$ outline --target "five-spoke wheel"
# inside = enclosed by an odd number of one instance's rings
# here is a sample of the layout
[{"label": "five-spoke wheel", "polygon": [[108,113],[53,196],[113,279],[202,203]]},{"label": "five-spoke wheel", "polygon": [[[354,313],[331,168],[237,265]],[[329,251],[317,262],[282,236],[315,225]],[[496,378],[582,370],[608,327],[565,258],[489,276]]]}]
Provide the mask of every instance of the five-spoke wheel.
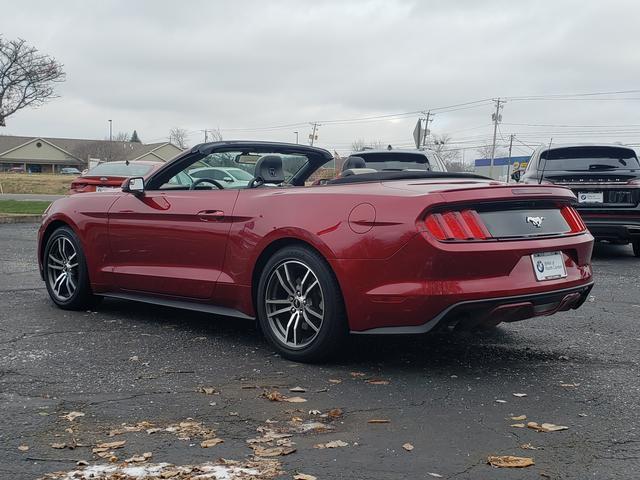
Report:
[{"label": "five-spoke wheel", "polygon": [[323,258],[314,251],[304,246],[294,245],[278,251],[272,256],[263,269],[258,288],[258,314],[261,326],[266,337],[282,355],[293,360],[306,361],[318,360],[328,355],[339,346],[346,333],[346,324],[342,297],[333,273]]},{"label": "five-spoke wheel", "polygon": [[65,226],[57,229],[49,236],[42,257],[43,272],[47,289],[52,301],[62,308],[76,310],[88,308],[94,305],[100,298],[93,295],[91,290],[85,258],[78,238],[71,228]]}]

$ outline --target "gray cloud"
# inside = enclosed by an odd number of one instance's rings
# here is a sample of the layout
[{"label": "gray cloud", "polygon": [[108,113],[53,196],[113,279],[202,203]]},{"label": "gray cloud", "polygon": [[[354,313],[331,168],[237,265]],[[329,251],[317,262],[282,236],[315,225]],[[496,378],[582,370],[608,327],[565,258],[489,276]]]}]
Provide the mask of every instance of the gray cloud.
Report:
[{"label": "gray cloud", "polygon": [[[640,52],[635,23],[640,13],[640,4],[633,1],[594,2],[424,1],[189,1],[88,2],[64,0],[56,2],[27,0],[3,5],[2,32],[6,37],[21,37],[65,63],[68,79],[60,89],[62,97],[37,110],[21,112],[9,120],[5,133],[104,138],[108,119],[113,119],[116,130],[138,130],[146,142],[166,136],[170,127],[180,125],[195,132],[192,141],[200,139],[197,129],[221,127],[227,137],[264,138],[292,141],[294,129],[304,138],[308,132],[307,126],[268,131],[232,129],[420,110],[488,97],[619,90],[639,88]],[[638,101],[513,101],[506,104],[502,133],[516,132],[528,141],[543,141],[559,129],[510,126],[506,123],[555,124],[636,124]],[[410,143],[415,116],[403,120],[320,126],[321,145],[344,150],[354,138],[377,139],[395,144]],[[490,138],[490,104],[435,116],[434,132],[458,132],[452,135],[470,147]],[[593,137],[598,140],[640,141],[639,133]],[[530,130],[540,130],[538,137],[527,135]]]}]

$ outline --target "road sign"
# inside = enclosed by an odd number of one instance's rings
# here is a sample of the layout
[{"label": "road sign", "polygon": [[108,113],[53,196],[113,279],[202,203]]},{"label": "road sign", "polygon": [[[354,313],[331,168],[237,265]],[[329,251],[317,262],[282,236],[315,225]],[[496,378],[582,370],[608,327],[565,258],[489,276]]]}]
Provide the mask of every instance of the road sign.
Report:
[{"label": "road sign", "polygon": [[427,133],[425,129],[423,129],[422,123],[422,119],[418,119],[418,120],[415,127],[413,132],[413,136],[415,144],[418,149],[421,147],[424,142],[426,134]]}]

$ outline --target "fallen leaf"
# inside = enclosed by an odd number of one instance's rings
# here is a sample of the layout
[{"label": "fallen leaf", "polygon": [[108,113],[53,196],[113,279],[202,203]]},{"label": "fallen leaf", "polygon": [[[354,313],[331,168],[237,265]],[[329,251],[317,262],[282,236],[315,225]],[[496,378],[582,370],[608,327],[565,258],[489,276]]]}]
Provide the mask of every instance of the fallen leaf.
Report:
[{"label": "fallen leaf", "polygon": [[283,401],[291,403],[303,403],[308,401],[304,398],[297,396],[295,397],[285,397],[283,400]]},{"label": "fallen leaf", "polygon": [[333,408],[335,409],[331,409],[327,414],[328,417],[333,419],[341,417],[343,415],[343,411],[339,408]]},{"label": "fallen leaf", "polygon": [[218,394],[219,392],[213,387],[208,387],[202,386],[201,388],[200,386],[199,392],[209,395]]},{"label": "fallen leaf", "polygon": [[125,459],[124,462],[129,463],[137,463],[144,462],[148,460],[153,456],[151,452],[146,452],[141,455],[137,455],[130,458],[129,459]]},{"label": "fallen leaf", "polygon": [[302,393],[306,392],[306,389],[302,387],[298,386],[289,389],[290,392],[298,393]]},{"label": "fallen leaf", "polygon": [[540,448],[533,446],[533,445],[529,443],[524,443],[526,444],[521,444],[520,447],[521,449],[530,450],[537,450]]},{"label": "fallen leaf", "polygon": [[512,415],[511,420],[518,421],[522,421],[527,419],[527,416],[525,415],[521,415],[519,416],[513,416]]},{"label": "fallen leaf", "polygon": [[566,430],[570,427],[565,426],[557,425],[551,423],[547,423],[539,424],[536,422],[527,422],[527,427],[535,430],[539,432],[550,432]]},{"label": "fallen leaf", "polygon": [[128,359],[131,361],[139,361],[139,357],[136,355],[133,356]]},{"label": "fallen leaf", "polygon": [[495,402],[498,403],[507,403],[507,401],[502,399],[496,399]]},{"label": "fallen leaf", "polygon": [[85,414],[81,412],[73,411],[65,415],[61,416],[61,418],[68,419],[66,420],[73,421],[79,417],[85,416]]},{"label": "fallen leaf", "polygon": [[390,420],[388,419],[371,419],[367,421],[367,423],[372,424],[386,424],[390,423]]},{"label": "fallen leaf", "polygon": [[340,379],[329,379],[328,381],[333,384],[338,384],[342,383],[342,380]]},{"label": "fallen leaf", "polygon": [[274,390],[270,392],[264,391],[261,395],[262,397],[267,399],[271,401],[275,401],[279,402],[284,401],[286,397],[278,391]]},{"label": "fallen leaf", "polygon": [[210,438],[212,439],[207,439],[202,441],[199,445],[203,448],[208,448],[213,447],[221,443],[223,443],[223,440],[218,438]]},{"label": "fallen leaf", "polygon": [[380,379],[369,379],[364,382],[373,385],[389,385],[390,382],[388,380]]},{"label": "fallen leaf", "polygon": [[525,397],[528,395],[525,393],[513,393],[512,395],[519,398]]},{"label": "fallen leaf", "polygon": [[293,476],[293,480],[317,480],[317,476],[316,478],[315,476],[302,473],[299,473]]},{"label": "fallen leaf", "polygon": [[515,423],[517,424],[513,424],[509,425],[512,427],[519,428],[524,428],[527,426],[523,423]]},{"label": "fallen leaf", "polygon": [[437,473],[431,472],[427,472],[427,476],[428,475],[432,477],[439,478],[443,478],[443,476]]},{"label": "fallen leaf", "polygon": [[350,372],[350,375],[355,378],[359,377],[363,377],[367,375],[366,374],[361,372]]},{"label": "fallen leaf", "polygon": [[80,460],[76,462],[76,466],[87,466],[88,464],[88,462],[83,460]]},{"label": "fallen leaf", "polygon": [[50,444],[51,448],[58,449],[62,449],[66,448],[66,444],[64,443],[52,443]]},{"label": "fallen leaf", "polygon": [[126,444],[126,440],[121,440],[123,441],[105,442],[106,443],[97,444],[95,449],[93,450],[100,449],[114,449],[121,448]]},{"label": "fallen leaf", "polygon": [[320,415],[321,413],[321,411],[316,409],[312,410],[309,410],[308,414],[311,415]]},{"label": "fallen leaf", "polygon": [[411,443],[406,443],[402,445],[402,448],[406,450],[407,451],[411,451],[415,448],[414,447]]},{"label": "fallen leaf", "polygon": [[561,387],[570,388],[574,388],[579,386],[581,384],[579,383],[561,383],[560,385]]},{"label": "fallen leaf", "polygon": [[30,447],[26,445],[19,445],[18,448],[18,450],[24,452],[28,451]]},{"label": "fallen leaf", "polygon": [[503,468],[522,468],[531,466],[535,464],[532,458],[526,457],[520,457],[507,455],[505,456],[488,456],[487,462],[494,467]]},{"label": "fallen leaf", "polygon": [[292,447],[288,447],[280,446],[269,448],[265,448],[260,446],[256,446],[253,448],[255,456],[262,457],[271,457],[288,455],[295,452],[296,448]]},{"label": "fallen leaf", "polygon": [[322,444],[318,444],[314,445],[314,448],[322,449],[329,448],[336,448],[348,446],[348,443],[345,442],[340,440],[336,440],[334,441],[329,442]]}]

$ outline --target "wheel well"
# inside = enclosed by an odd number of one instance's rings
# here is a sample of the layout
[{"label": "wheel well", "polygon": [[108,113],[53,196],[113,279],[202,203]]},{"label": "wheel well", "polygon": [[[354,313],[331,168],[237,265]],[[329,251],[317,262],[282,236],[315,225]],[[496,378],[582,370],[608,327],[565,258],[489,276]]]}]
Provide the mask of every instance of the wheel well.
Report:
[{"label": "wheel well", "polygon": [[[263,270],[271,256],[284,247],[297,245],[311,249],[326,261],[325,257],[319,250],[309,243],[296,238],[281,238],[271,243],[262,251],[255,264],[252,277],[252,297],[254,308],[257,312],[256,300],[259,280]],[[330,270],[335,278],[335,273],[327,261]],[[340,285],[338,281],[338,286]]]},{"label": "wheel well", "polygon": [[67,223],[59,220],[55,220],[48,225],[42,237],[42,240],[40,252],[38,252],[41,261],[43,261],[43,257],[47,242],[49,238],[55,230],[63,226],[70,227]]}]

